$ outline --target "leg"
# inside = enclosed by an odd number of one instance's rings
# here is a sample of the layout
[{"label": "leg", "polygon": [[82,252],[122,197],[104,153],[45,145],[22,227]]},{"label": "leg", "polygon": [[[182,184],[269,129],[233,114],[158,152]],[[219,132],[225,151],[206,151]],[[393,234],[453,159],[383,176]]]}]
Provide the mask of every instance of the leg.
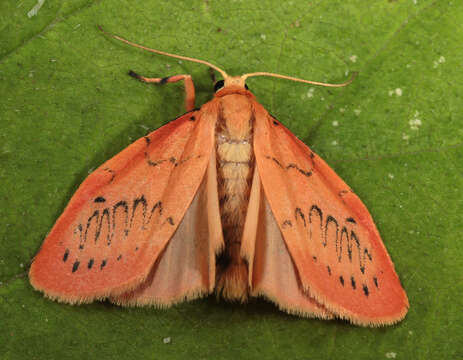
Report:
[{"label": "leg", "polygon": [[129,71],[129,75],[141,81],[148,83],[157,83],[161,84],[177,82],[183,80],[184,80],[185,90],[185,103],[186,111],[192,111],[195,107],[195,90],[194,85],[192,79],[190,75],[177,75],[161,78],[147,78],[140,75],[132,71]]}]

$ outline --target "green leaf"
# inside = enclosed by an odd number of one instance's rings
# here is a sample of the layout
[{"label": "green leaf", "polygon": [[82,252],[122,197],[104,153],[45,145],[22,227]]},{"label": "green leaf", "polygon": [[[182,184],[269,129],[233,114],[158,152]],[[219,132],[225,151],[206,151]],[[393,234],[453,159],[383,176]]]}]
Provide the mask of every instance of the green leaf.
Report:
[{"label": "green leaf", "polygon": [[[45,1],[35,17],[27,17],[37,0],[4,0],[0,5],[0,278],[0,359],[80,359],[84,358],[183,359],[408,359],[463,359],[463,258],[462,254],[463,174],[463,122],[461,117],[463,85],[461,43],[463,36],[463,6],[462,2],[420,0],[324,1],[232,0],[224,2],[203,0],[167,1]],[[104,302],[75,307],[47,300],[30,286],[26,273],[36,251],[77,187],[91,171],[139,137],[183,113],[183,85],[147,86],[125,75],[131,69],[148,76],[164,76],[182,73],[192,74],[197,88],[197,105],[211,98],[213,85],[206,67],[140,51],[108,38],[97,29],[97,25],[146,46],[207,60],[234,74],[258,71],[276,72],[317,81],[342,82],[355,70],[360,76],[347,88],[329,89],[271,78],[251,78],[248,85],[263,105],[329,163],[365,202],[373,215],[409,297],[411,308],[405,320],[397,325],[378,329],[360,328],[341,321],[307,320],[279,312],[274,306],[260,299],[242,306],[217,301],[213,297],[161,310],[150,308],[121,308]]]}]

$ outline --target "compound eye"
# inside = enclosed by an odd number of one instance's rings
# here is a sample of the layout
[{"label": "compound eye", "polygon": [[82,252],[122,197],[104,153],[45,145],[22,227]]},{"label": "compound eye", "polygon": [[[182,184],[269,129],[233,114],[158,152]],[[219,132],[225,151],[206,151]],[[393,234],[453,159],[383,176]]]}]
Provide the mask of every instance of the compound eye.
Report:
[{"label": "compound eye", "polygon": [[214,86],[214,92],[216,92],[222,88],[224,87],[224,80],[220,80],[216,82]]}]

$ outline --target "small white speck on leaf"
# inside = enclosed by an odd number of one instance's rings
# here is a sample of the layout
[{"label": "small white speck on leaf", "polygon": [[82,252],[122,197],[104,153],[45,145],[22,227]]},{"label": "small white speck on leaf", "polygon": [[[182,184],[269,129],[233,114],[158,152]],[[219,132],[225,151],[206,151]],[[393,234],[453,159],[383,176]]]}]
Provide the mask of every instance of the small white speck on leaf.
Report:
[{"label": "small white speck on leaf", "polygon": [[402,133],[402,139],[406,141],[408,141],[410,138],[410,136],[404,133]]},{"label": "small white speck on leaf", "polygon": [[261,36],[260,36],[262,40],[264,40],[265,42],[266,38],[266,35],[265,34],[261,34]]},{"label": "small white speck on leaf", "polygon": [[436,68],[437,68],[439,64],[441,64],[445,63],[446,60],[444,56],[440,56],[439,59],[433,62],[433,67]]},{"label": "small white speck on leaf", "polygon": [[409,119],[409,124],[411,129],[414,130],[418,130],[419,128],[422,124],[421,120],[419,119],[411,119],[410,121]]},{"label": "small white speck on leaf", "polygon": [[37,15],[38,12],[43,5],[45,1],[46,0],[38,0],[36,4],[27,14],[28,17],[30,18]]},{"label": "small white speck on leaf", "polygon": [[360,109],[354,109],[355,116],[356,114],[357,116],[360,115],[361,111]]},{"label": "small white speck on leaf", "polygon": [[334,146],[337,146],[338,145],[338,141],[337,140],[333,140],[331,144]]},{"label": "small white speck on leaf", "polygon": [[336,127],[339,125],[339,122],[337,121],[333,121],[332,124],[335,128]]},{"label": "small white speck on leaf", "polygon": [[314,88],[310,88],[307,93],[307,98],[312,98],[314,95]]},{"label": "small white speck on leaf", "polygon": [[341,108],[338,110],[342,113],[346,112],[345,111],[345,108]]},{"label": "small white speck on leaf", "polygon": [[418,1],[417,0],[413,0],[413,4],[416,5]]},{"label": "small white speck on leaf", "polygon": [[415,111],[413,118],[409,120],[409,125],[411,130],[418,130],[421,125],[422,125],[422,121],[418,118],[419,116],[420,115],[418,111]]},{"label": "small white speck on leaf", "polygon": [[163,343],[166,344],[170,344],[171,342],[171,337],[166,337],[164,338],[163,339]]},{"label": "small white speck on leaf", "polygon": [[19,266],[22,268],[24,268],[24,264],[22,263],[21,262]]},{"label": "small white speck on leaf", "polygon": [[397,89],[389,90],[387,95],[392,96],[395,94],[395,95],[400,97],[401,95],[402,97],[403,92],[401,88],[395,88]]},{"label": "small white speck on leaf", "polygon": [[349,57],[349,60],[354,63],[357,61],[358,57],[355,55],[353,55]]},{"label": "small white speck on leaf", "polygon": [[385,354],[386,358],[391,359],[395,359],[397,355],[397,353],[393,352],[389,352]]},{"label": "small white speck on leaf", "polygon": [[409,330],[411,331],[408,331],[408,333],[410,336],[413,335],[413,331]]},{"label": "small white speck on leaf", "polygon": [[394,175],[391,173],[389,173],[388,176],[390,179],[394,179]]}]

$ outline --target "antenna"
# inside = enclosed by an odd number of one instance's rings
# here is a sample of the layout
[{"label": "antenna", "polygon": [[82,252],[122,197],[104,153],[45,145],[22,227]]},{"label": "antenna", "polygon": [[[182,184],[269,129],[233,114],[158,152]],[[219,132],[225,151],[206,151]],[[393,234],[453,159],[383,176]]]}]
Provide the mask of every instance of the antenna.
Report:
[{"label": "antenna", "polygon": [[337,84],[326,83],[307,80],[288,76],[279,74],[264,72],[254,72],[256,73],[251,73],[242,75],[242,78],[246,79],[250,77],[259,76],[264,76],[280,78],[290,80],[292,81],[305,83],[328,87],[341,87],[345,86],[349,84],[354,80],[358,73],[354,72],[351,78],[347,81],[343,83]]},{"label": "antenna", "polygon": [[[209,62],[202,60],[184,56],[173,54],[166,52],[146,47],[132,42],[121,37],[107,32],[99,25],[98,26],[99,30],[108,36],[125,43],[131,46],[135,47],[158,54],[171,57],[180,59],[182,60],[194,62],[206,65],[220,73],[224,79],[229,78],[228,74],[224,71],[218,67]],[[358,73],[354,72],[352,76],[348,81],[339,84],[335,84],[312,81],[294,77],[279,74],[264,72],[255,72],[242,75],[241,78],[244,82],[247,78],[257,76],[265,76],[278,78],[285,79],[293,81],[322,86],[329,87],[341,87],[345,86],[349,84],[354,80]]]},{"label": "antenna", "polygon": [[166,52],[146,47],[132,42],[116,35],[106,32],[99,24],[98,26],[99,30],[103,32],[106,35],[113,38],[128,44],[129,45],[145,50],[158,54],[167,56],[180,59],[182,60],[194,62],[206,65],[220,73],[224,79],[228,77],[227,73],[218,67],[206,61],[189,57],[173,54]]}]

